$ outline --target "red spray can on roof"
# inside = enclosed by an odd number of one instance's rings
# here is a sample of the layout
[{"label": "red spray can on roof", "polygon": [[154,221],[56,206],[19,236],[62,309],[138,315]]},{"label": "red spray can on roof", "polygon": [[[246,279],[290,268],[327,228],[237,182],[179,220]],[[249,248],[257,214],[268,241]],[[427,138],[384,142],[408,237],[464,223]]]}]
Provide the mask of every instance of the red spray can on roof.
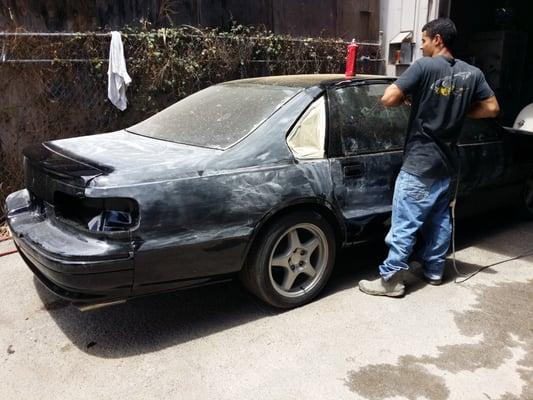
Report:
[{"label": "red spray can on roof", "polygon": [[347,46],[346,69],[346,70],[345,74],[346,78],[354,77],[356,75],[357,55],[359,47],[356,43],[354,38],[351,43]]}]

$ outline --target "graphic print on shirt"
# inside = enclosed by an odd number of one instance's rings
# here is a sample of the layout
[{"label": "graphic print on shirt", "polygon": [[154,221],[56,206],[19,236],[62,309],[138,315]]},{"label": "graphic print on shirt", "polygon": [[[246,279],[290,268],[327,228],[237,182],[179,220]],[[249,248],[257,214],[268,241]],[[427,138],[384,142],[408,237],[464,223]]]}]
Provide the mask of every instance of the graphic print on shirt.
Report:
[{"label": "graphic print on shirt", "polygon": [[452,93],[456,96],[461,96],[469,89],[468,85],[468,81],[472,74],[469,70],[465,72],[460,72],[456,74],[442,78],[433,83],[430,87],[432,91],[436,94],[440,96],[449,97]]}]

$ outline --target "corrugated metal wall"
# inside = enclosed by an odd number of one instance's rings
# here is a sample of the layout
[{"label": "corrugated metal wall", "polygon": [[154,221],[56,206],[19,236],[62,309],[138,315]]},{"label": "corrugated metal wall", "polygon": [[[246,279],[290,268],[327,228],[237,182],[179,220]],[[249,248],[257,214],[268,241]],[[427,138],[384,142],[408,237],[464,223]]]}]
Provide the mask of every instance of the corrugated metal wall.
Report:
[{"label": "corrugated metal wall", "polygon": [[124,25],[136,23],[141,19],[148,21],[155,27],[185,24],[228,28],[233,21],[247,25],[263,25],[277,33],[286,33],[298,36],[330,36],[377,41],[379,29],[379,0],[220,0],[82,0],[78,1],[62,0],[0,0],[0,30],[10,30],[21,27],[29,31],[90,31],[98,29],[121,29]]}]

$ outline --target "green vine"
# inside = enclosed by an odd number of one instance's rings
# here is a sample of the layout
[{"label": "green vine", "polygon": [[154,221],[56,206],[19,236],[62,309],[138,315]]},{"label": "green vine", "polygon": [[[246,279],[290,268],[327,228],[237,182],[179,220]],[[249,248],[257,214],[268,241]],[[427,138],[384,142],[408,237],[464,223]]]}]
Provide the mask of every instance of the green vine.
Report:
[{"label": "green vine", "polygon": [[[23,186],[21,168],[23,146],[52,139],[116,130],[132,125],[190,94],[210,85],[225,81],[256,76],[311,73],[343,73],[346,43],[339,39],[304,38],[299,39],[284,35],[278,35],[262,28],[234,24],[229,31],[182,26],[174,28],[151,29],[147,21],[142,27],[127,27],[122,30],[124,47],[128,71],[133,81],[127,91],[128,109],[121,113],[107,101],[107,60],[110,36],[79,34],[67,37],[22,36],[5,38],[5,52],[9,60],[34,59],[54,60],[54,63],[26,63],[0,64],[0,91],[4,94],[0,108],[0,129],[2,133],[2,163],[4,167],[0,172],[0,205],[8,193]],[[371,58],[379,58],[379,48],[370,46],[361,48],[361,54]],[[360,68],[359,72],[376,72],[374,62]],[[70,62],[73,58],[84,62]]]}]

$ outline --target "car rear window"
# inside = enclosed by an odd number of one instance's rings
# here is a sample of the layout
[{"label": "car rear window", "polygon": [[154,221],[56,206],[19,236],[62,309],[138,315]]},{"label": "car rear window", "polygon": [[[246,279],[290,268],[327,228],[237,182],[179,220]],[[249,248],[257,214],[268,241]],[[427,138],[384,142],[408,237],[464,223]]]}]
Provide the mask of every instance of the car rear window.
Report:
[{"label": "car rear window", "polygon": [[151,117],[127,129],[130,132],[150,137],[181,143],[220,149],[226,148],[238,141],[256,128],[301,89],[269,85],[247,84],[222,84],[209,87],[185,98]]}]

